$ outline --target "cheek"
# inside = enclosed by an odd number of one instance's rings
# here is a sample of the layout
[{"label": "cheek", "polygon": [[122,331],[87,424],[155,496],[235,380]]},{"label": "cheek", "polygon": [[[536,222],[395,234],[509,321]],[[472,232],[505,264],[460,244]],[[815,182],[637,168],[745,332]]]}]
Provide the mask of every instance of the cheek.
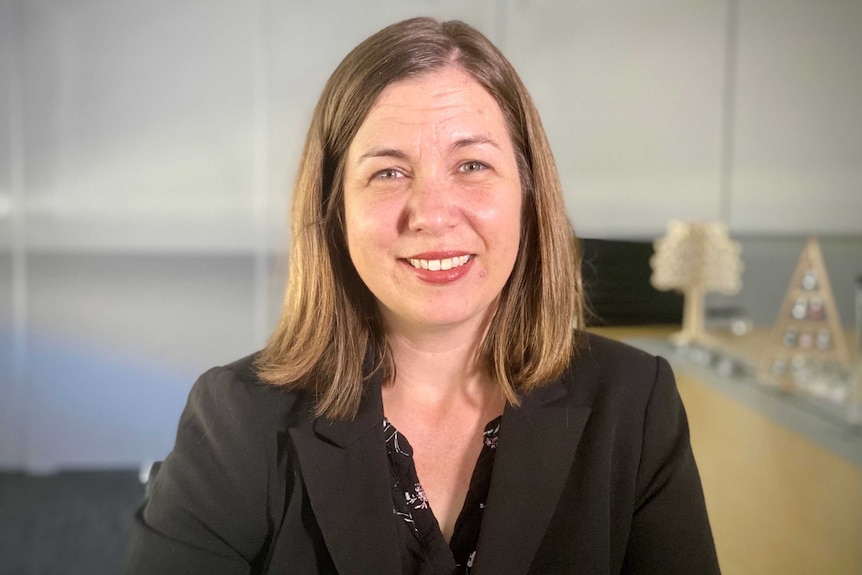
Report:
[{"label": "cheek", "polygon": [[484,229],[488,230],[488,241],[493,241],[502,252],[517,251],[520,243],[522,214],[521,209],[521,196],[514,192],[505,199],[497,198],[494,203],[488,203],[474,213],[478,221],[482,222]]},{"label": "cheek", "polygon": [[348,251],[354,243],[355,227],[354,221],[355,219],[355,211],[352,207],[351,203],[345,196],[344,200],[343,217],[344,238]]},{"label": "cheek", "polygon": [[390,235],[388,231],[389,227],[387,223],[388,213],[384,206],[374,204],[357,198],[345,201],[345,234],[349,255],[355,263],[357,259],[367,260],[373,257],[372,250],[378,250],[384,247]]},{"label": "cheek", "polygon": [[404,198],[393,194],[379,195],[373,194],[361,194],[345,204],[345,219],[351,219],[358,235],[387,235],[393,233],[397,230],[404,213]]},{"label": "cheek", "polygon": [[368,230],[370,226],[369,214],[358,206],[348,207],[345,211],[345,221],[346,233],[349,245],[353,243],[361,243],[368,234]]},{"label": "cheek", "polygon": [[505,243],[503,258],[505,258],[510,274],[519,253],[521,240],[522,204],[519,196],[500,214],[499,229],[500,241]]},{"label": "cheek", "polygon": [[363,252],[362,248],[364,232],[365,218],[360,205],[345,196],[344,218],[345,240],[350,257],[355,263],[357,255],[361,256]]}]

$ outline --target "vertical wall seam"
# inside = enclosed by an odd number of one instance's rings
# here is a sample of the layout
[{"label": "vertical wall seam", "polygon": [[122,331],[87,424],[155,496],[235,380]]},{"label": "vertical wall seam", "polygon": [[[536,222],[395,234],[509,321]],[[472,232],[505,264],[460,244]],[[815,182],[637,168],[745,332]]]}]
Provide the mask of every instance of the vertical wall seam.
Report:
[{"label": "vertical wall seam", "polygon": [[730,228],[732,203],[731,198],[733,182],[733,162],[735,135],[738,44],[739,11],[738,0],[727,0],[727,8],[725,28],[725,44],[724,81],[722,103],[722,110],[720,176],[720,204],[719,208],[721,220]]}]

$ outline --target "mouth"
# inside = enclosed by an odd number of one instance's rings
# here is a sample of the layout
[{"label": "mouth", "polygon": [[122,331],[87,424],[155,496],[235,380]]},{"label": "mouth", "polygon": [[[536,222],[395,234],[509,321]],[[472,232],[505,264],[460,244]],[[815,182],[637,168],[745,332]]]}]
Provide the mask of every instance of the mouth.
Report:
[{"label": "mouth", "polygon": [[462,255],[440,259],[409,258],[406,260],[413,268],[434,271],[446,271],[466,265],[471,259],[473,255]]}]

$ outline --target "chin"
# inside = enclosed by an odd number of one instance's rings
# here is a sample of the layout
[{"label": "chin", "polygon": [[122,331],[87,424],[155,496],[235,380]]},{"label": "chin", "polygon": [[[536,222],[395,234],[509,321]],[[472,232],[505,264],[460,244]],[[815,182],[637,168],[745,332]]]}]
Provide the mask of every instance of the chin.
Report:
[{"label": "chin", "polygon": [[415,313],[402,315],[393,313],[394,326],[403,325],[408,326],[412,329],[434,331],[484,324],[487,316],[487,310],[475,310],[471,312],[447,313],[441,313],[440,307],[429,310],[425,313]]}]

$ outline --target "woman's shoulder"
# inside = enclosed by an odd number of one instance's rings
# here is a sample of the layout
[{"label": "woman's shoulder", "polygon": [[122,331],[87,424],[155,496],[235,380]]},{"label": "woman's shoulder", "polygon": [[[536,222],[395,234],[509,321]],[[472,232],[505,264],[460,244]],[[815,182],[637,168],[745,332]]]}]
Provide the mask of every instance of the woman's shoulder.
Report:
[{"label": "woman's shoulder", "polygon": [[277,423],[284,424],[290,420],[289,414],[297,412],[299,407],[309,401],[307,392],[264,383],[257,375],[256,361],[260,352],[256,352],[230,363],[210,368],[199,377],[190,390],[187,406],[187,410],[196,411],[205,411],[216,410],[221,414],[235,420],[253,417],[260,423]]},{"label": "woman's shoulder", "polygon": [[621,402],[629,405],[646,403],[657,386],[675,388],[675,381],[669,364],[664,358],[650,354],[629,344],[587,332],[581,332],[579,345],[562,380],[570,395],[576,402],[591,404],[611,402]]},{"label": "woman's shoulder", "polygon": [[580,332],[580,344],[574,357],[573,365],[588,363],[605,370],[622,371],[632,371],[641,372],[644,368],[655,365],[656,361],[664,361],[663,359],[624,342],[612,339],[591,332]]},{"label": "woman's shoulder", "polygon": [[[139,519],[133,554],[138,553],[140,562],[186,561],[188,565],[211,565],[221,561],[221,570],[231,558],[247,564],[257,557],[284,503],[284,489],[275,488],[289,477],[279,438],[302,411],[302,393],[264,385],[256,375],[254,354],[229,364],[209,369],[199,377],[192,387],[179,422],[174,446],[152,482],[150,495]],[[153,558],[157,550],[164,550],[164,558]]]}]

